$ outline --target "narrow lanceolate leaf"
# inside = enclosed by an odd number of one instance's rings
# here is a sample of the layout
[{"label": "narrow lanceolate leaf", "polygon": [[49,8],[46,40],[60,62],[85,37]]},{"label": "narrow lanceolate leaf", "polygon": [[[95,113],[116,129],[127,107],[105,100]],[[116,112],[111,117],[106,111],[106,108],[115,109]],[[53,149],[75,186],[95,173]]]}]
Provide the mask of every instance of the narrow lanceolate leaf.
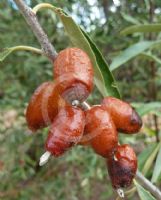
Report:
[{"label": "narrow lanceolate leaf", "polygon": [[156,161],[155,166],[153,171],[152,182],[155,183],[157,182],[159,177],[161,173],[161,149],[160,147],[159,153],[158,153]]},{"label": "narrow lanceolate leaf", "polygon": [[105,96],[114,96],[119,98],[120,96],[116,83],[113,76],[108,67],[108,66],[100,52],[94,43],[84,31],[76,24],[74,20],[60,9],[55,9],[55,11],[59,16],[70,39],[74,46],[78,47],[84,50],[89,56],[94,66],[95,74],[95,83],[97,87],[104,97]]},{"label": "narrow lanceolate leaf", "polygon": [[128,22],[129,22],[136,25],[136,24],[140,24],[140,22],[135,18],[127,14],[123,13],[121,13],[121,14],[125,21],[126,20]]},{"label": "narrow lanceolate leaf", "polygon": [[12,54],[13,49],[11,48],[3,48],[5,49],[0,49],[0,59],[1,63],[11,52]]},{"label": "narrow lanceolate leaf", "polygon": [[132,103],[132,104],[136,109],[140,116],[143,116],[149,113],[149,112],[153,112],[154,113],[158,112],[159,108],[161,111],[161,102],[152,102],[148,103]]},{"label": "narrow lanceolate leaf", "polygon": [[139,55],[154,61],[161,65],[161,59],[160,59],[156,56],[152,54],[149,52],[144,52]]},{"label": "narrow lanceolate leaf", "polygon": [[13,52],[16,51],[25,51],[23,50],[27,51],[31,51],[35,53],[42,54],[44,53],[39,49],[29,46],[17,46],[13,47],[0,49],[0,62],[1,62],[8,56]]},{"label": "narrow lanceolate leaf", "polygon": [[160,32],[161,30],[161,24],[139,24],[141,25],[136,25],[130,26],[126,28],[120,32],[121,35],[125,35],[134,33],[139,32],[145,33],[154,32]]},{"label": "narrow lanceolate leaf", "polygon": [[157,145],[156,143],[152,144],[151,144],[140,153],[138,157],[138,167],[141,172],[146,162],[154,150],[156,149]]},{"label": "narrow lanceolate leaf", "polygon": [[96,59],[97,62],[100,68],[105,81],[105,87],[107,88],[107,92],[110,91],[110,95],[113,96],[120,98],[120,96],[119,91],[114,89],[115,88],[117,88],[116,82],[114,78],[112,73],[110,72],[109,67],[106,61],[103,57],[101,53],[97,47],[88,35],[82,30],[82,32],[87,39],[95,55]]},{"label": "narrow lanceolate leaf", "polygon": [[132,45],[123,51],[117,56],[114,58],[113,59],[112,64],[111,62],[110,69],[111,71],[119,67],[125,63],[138,55],[148,49],[156,45],[161,44],[161,43],[160,39],[159,41],[142,41],[137,43],[133,45]]},{"label": "narrow lanceolate leaf", "polygon": [[161,146],[161,143],[159,143],[151,154],[145,163],[145,164],[142,171],[144,172],[142,173],[146,175],[149,170],[152,166],[154,161]]},{"label": "narrow lanceolate leaf", "polygon": [[139,196],[141,200],[156,200],[150,193],[150,192],[146,190],[139,184],[135,181],[135,183],[137,190]]}]

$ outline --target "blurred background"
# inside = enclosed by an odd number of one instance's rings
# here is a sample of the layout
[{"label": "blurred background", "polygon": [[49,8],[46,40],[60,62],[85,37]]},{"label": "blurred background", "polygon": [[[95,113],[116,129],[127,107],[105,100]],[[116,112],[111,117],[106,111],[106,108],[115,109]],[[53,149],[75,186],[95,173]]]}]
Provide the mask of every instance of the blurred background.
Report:
[{"label": "blurred background", "polygon": [[[39,157],[44,151],[44,143],[48,129],[41,130],[37,135],[29,135],[24,116],[24,112],[27,104],[34,90],[43,82],[47,80],[52,80],[52,66],[47,58],[30,52],[20,51],[12,54],[0,64],[0,178],[1,182],[0,187],[0,199],[9,200],[19,199],[26,200],[99,200],[115,200],[117,196],[113,191],[111,186],[106,168],[106,164],[102,158],[94,154],[92,150],[84,147],[78,146],[68,152],[62,157],[58,159],[51,159],[49,163],[43,167],[38,166]],[[111,64],[113,59],[123,50],[136,43],[143,40],[157,40],[161,39],[161,34],[157,33],[136,33],[124,36],[120,35],[120,31],[128,26],[137,24],[156,23],[160,22],[161,18],[161,0],[132,0],[69,0],[27,0],[28,5],[32,7],[41,2],[51,3],[58,7],[63,8],[84,29],[85,29],[98,46],[108,63]],[[161,100],[161,92],[160,88],[161,82],[161,73],[160,46],[154,48],[149,50],[153,57],[148,56],[141,54],[127,62],[117,69],[113,71],[120,91],[124,100],[131,102],[142,113],[144,124],[140,134],[131,136],[121,135],[120,140],[133,146],[138,156],[140,170],[144,170],[146,177],[150,179],[154,169],[155,163],[160,147],[160,127],[161,105],[159,101]],[[0,48],[16,46],[17,45],[28,45],[40,48],[39,44],[24,19],[11,0],[0,0]],[[59,51],[71,45],[61,23],[54,13],[48,10],[37,13],[39,20],[57,51]],[[90,96],[88,101],[92,104],[97,104],[102,97],[95,87],[94,93]],[[130,195],[127,199],[139,199],[136,193]],[[159,176],[155,183],[160,187],[161,176]],[[145,162],[150,158],[149,165]]]}]

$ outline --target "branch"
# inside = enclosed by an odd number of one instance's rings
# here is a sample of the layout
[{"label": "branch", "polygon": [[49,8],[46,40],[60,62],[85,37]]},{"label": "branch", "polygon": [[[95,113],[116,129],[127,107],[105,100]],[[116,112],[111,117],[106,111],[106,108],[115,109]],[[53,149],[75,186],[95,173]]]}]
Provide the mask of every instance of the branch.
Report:
[{"label": "branch", "polygon": [[50,42],[46,34],[39,23],[36,17],[36,16],[30,7],[27,6],[23,0],[14,0],[14,1],[27,22],[34,33],[40,44],[43,51],[46,56],[53,60],[55,59],[57,55],[56,51]]},{"label": "branch", "polygon": [[[46,56],[53,60],[55,59],[57,55],[56,51],[50,42],[47,36],[43,30],[31,8],[28,7],[23,0],[14,0],[20,11],[31,28],[38,40],[41,45],[43,51]],[[158,199],[161,199],[161,193],[157,187],[155,186],[138,171],[136,175],[136,177],[142,185]],[[91,106],[86,103],[83,103],[82,106],[85,109],[89,109],[90,107]]]},{"label": "branch", "polygon": [[141,185],[143,185],[143,187],[147,189],[147,190],[151,192],[151,194],[157,198],[159,200],[161,200],[161,191],[147,179],[142,175],[142,172],[141,174],[138,170],[136,174],[136,179],[138,180]]}]

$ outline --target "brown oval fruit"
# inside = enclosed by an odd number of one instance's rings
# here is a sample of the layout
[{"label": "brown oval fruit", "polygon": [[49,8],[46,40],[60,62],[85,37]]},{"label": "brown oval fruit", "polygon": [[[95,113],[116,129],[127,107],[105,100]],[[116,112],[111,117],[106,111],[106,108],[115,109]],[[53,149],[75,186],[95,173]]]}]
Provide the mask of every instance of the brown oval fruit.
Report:
[{"label": "brown oval fruit", "polygon": [[110,156],[114,149],[117,147],[118,143],[118,135],[114,124],[108,112],[101,106],[93,106],[93,107],[85,112],[86,116],[85,134],[82,140],[81,141],[82,144],[87,144],[90,142],[91,145],[96,153],[104,157]]},{"label": "brown oval fruit", "polygon": [[125,133],[137,133],[140,129],[142,125],[142,121],[138,114],[137,113],[131,106],[131,105],[123,101],[113,97],[107,97],[103,99],[102,104],[107,110],[110,114],[113,120],[118,131]]},{"label": "brown oval fruit", "polygon": [[93,87],[93,67],[89,57],[88,56],[84,51],[78,48],[68,48],[66,49],[61,51],[54,62],[54,76],[55,80],[60,79],[63,75],[63,80],[65,76],[66,81],[70,80],[71,81],[72,80],[71,86],[69,86],[67,91],[63,93],[63,98],[64,96],[65,100],[71,103],[74,100],[84,101],[88,96],[91,92]]},{"label": "brown oval fruit", "polygon": [[124,145],[118,146],[116,150],[115,151],[114,156],[112,157],[107,158],[107,163],[109,175],[112,183],[112,185],[115,189],[128,187],[131,185],[132,181],[135,176],[137,168],[137,159],[136,155],[134,151],[129,145],[125,144]]},{"label": "brown oval fruit", "polygon": [[48,136],[45,147],[47,151],[49,151],[53,156],[57,157],[61,155],[67,150],[79,142],[82,136],[84,130],[85,120],[85,116],[83,111],[79,108],[74,107],[70,106],[68,106],[61,109],[58,114],[55,118],[50,128]]},{"label": "brown oval fruit", "polygon": [[54,118],[58,113],[59,109],[60,109],[66,105],[68,104],[61,98],[56,85],[52,82],[46,82],[42,84],[35,90],[35,91],[30,101],[26,111],[26,118],[28,126],[32,131],[35,131],[41,128],[48,126],[52,122]]}]

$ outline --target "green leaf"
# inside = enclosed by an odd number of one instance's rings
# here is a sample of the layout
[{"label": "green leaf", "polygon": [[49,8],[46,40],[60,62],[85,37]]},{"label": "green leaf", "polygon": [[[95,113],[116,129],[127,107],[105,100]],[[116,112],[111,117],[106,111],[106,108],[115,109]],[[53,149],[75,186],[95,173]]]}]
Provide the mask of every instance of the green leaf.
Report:
[{"label": "green leaf", "polygon": [[87,39],[95,55],[98,66],[99,66],[102,73],[103,77],[105,81],[105,86],[107,89],[108,96],[114,96],[120,98],[120,94],[118,90],[116,90],[117,88],[116,82],[114,78],[112,73],[110,71],[107,63],[103,57],[101,53],[97,47],[87,34],[88,33],[85,33],[82,29],[82,31],[84,35]]},{"label": "green leaf", "polygon": [[156,131],[153,129],[146,125],[144,125],[143,130],[143,132],[145,132],[147,136],[151,137],[156,136]]},{"label": "green leaf", "polygon": [[143,168],[145,163],[152,153],[157,146],[156,142],[155,144],[151,144],[147,147],[139,154],[138,159],[138,166],[139,170],[143,171],[142,170]]},{"label": "green leaf", "polygon": [[137,191],[141,200],[156,200],[150,193],[150,192],[146,190],[139,184],[135,181],[135,186],[136,184]]},{"label": "green leaf", "polygon": [[151,181],[154,183],[156,183],[157,182],[159,177],[161,173],[161,149],[160,147],[159,153],[158,153],[155,165],[153,172],[152,179]]},{"label": "green leaf", "polygon": [[154,55],[153,55],[149,52],[144,52],[139,55],[142,56],[146,58],[150,59],[156,62],[161,65],[161,59],[160,59]]},{"label": "green leaf", "polygon": [[95,83],[97,87],[104,97],[105,96],[114,96],[119,98],[120,96],[117,86],[112,74],[109,69],[107,64],[103,58],[103,57],[92,40],[89,37],[74,21],[71,17],[64,13],[63,10],[59,9],[55,9],[56,12],[59,16],[70,39],[74,46],[76,46],[84,50],[89,56],[90,57],[94,67],[95,73]]},{"label": "green leaf", "polygon": [[133,24],[140,24],[140,22],[135,18],[127,14],[123,13],[121,13],[122,17],[128,22],[132,23]]},{"label": "green leaf", "polygon": [[132,45],[123,51],[117,56],[114,58],[110,66],[110,69],[111,71],[119,67],[123,64],[130,60],[131,59],[135,57],[146,50],[154,46],[155,45],[157,45],[161,43],[160,39],[159,41],[142,41],[137,43],[133,45]]},{"label": "green leaf", "polygon": [[134,33],[139,32],[145,33],[154,32],[160,32],[161,30],[161,24],[139,24],[141,25],[136,25],[130,26],[126,28],[120,32],[121,35],[125,35]]},{"label": "green leaf", "polygon": [[151,168],[154,161],[161,146],[161,143],[159,143],[159,145],[158,143],[156,147],[147,160],[144,166],[142,171],[144,172],[142,173],[146,175],[150,168]]},{"label": "green leaf", "polygon": [[149,103],[132,103],[132,104],[136,109],[140,116],[144,116],[144,115],[148,114],[148,113],[153,111],[154,114],[157,110],[158,112],[158,109],[161,109],[161,103],[159,102],[151,102]]},{"label": "green leaf", "polygon": [[11,52],[12,54],[13,49],[11,48],[3,48],[5,49],[0,49],[0,59],[1,63]]}]

